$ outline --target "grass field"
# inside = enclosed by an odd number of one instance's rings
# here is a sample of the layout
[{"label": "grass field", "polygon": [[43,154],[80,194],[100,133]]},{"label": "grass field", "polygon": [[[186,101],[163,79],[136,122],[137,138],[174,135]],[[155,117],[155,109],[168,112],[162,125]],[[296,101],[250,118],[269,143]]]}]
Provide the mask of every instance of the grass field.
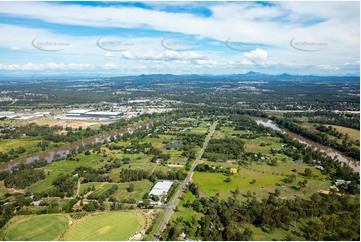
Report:
[{"label": "grass field", "polygon": [[97,189],[95,191],[91,193],[92,195],[98,197],[102,195],[106,190],[110,188],[114,185],[118,186],[118,184],[114,183],[103,183],[99,186],[95,188]]},{"label": "grass field", "polygon": [[103,155],[97,154],[90,153],[92,154],[90,155],[84,155],[84,153],[76,155],[76,158],[79,158],[79,161],[69,160],[63,160],[56,162],[49,163],[45,168],[53,171],[57,171],[65,173],[69,173],[73,171],[76,167],[83,166],[97,168],[99,168],[103,166],[102,162],[99,161],[102,160],[107,159],[102,156]]},{"label": "grass field", "polygon": [[[28,137],[21,137],[23,138],[15,139],[9,139],[3,140],[1,141],[0,152],[4,151],[8,151],[12,148],[16,149],[20,147],[24,147],[26,150],[31,149],[35,149],[32,147],[36,147],[37,143],[41,140],[36,140],[32,138]],[[38,150],[40,150],[39,148]]]},{"label": "grass field", "polygon": [[262,230],[262,228],[251,225],[249,227],[253,233],[253,240],[256,241],[270,241],[275,240],[279,241],[284,240],[287,235],[292,233],[290,232],[292,231],[287,231],[281,228],[278,228],[274,229],[274,231],[270,233],[268,233]]},{"label": "grass field", "polygon": [[73,224],[64,236],[64,240],[87,240],[91,241],[98,240],[111,240],[116,241],[123,240],[127,240],[137,232],[141,228],[141,224],[139,218],[135,213],[123,212],[109,212],[95,215],[90,215],[86,216],[82,219],[73,221]]},{"label": "grass field", "polygon": [[129,192],[126,190],[129,186],[130,183],[124,183],[118,184],[118,190],[111,196],[114,196],[117,200],[121,201],[125,199],[135,199],[137,203],[140,199],[141,201],[144,194],[148,194],[153,186],[153,183],[148,180],[145,180],[141,181],[132,182],[133,185],[134,183],[134,190],[133,192]]},{"label": "grass field", "polygon": [[46,191],[53,187],[52,184],[52,183],[57,177],[61,172],[57,170],[51,171],[50,170],[48,175],[47,171],[49,170],[44,169],[46,175],[45,179],[38,182],[34,184],[27,188],[27,191],[34,193],[38,193]]},{"label": "grass field", "polygon": [[187,191],[187,192],[183,194],[182,201],[181,199],[177,207],[177,210],[171,218],[171,221],[175,221],[178,217],[180,217],[187,221],[190,221],[192,216],[194,216],[198,219],[197,220],[201,218],[202,214],[200,213],[198,213],[191,208],[187,208],[183,207],[183,204],[187,203],[191,203],[195,200],[195,196],[189,191]]},{"label": "grass field", "polygon": [[128,188],[130,183],[109,183],[93,182],[89,183],[81,184],[80,190],[80,194],[85,194],[88,188],[94,186],[96,190],[92,193],[90,194],[99,195],[109,188],[113,185],[117,185],[118,189],[112,196],[116,198],[117,200],[121,201],[125,199],[135,199],[137,202],[141,200],[144,194],[149,193],[149,192],[153,185],[149,180],[144,180],[140,181],[136,181],[131,183],[134,184],[134,191],[129,193],[126,189]]},{"label": "grass field", "polygon": [[[278,150],[282,148],[281,143],[279,143],[280,138],[270,137],[262,137],[258,138],[249,140],[245,139],[240,139],[245,142],[245,148],[247,152],[259,153],[257,152],[259,152],[263,154],[270,154],[270,149],[273,148],[277,149]],[[262,143],[268,145],[262,146],[261,145]]]},{"label": "grass field", "polygon": [[343,127],[342,126],[330,125],[335,128],[340,132],[344,134],[348,134],[351,139],[355,141],[358,140],[360,140],[360,131],[355,129]]},{"label": "grass field", "polygon": [[[57,240],[66,230],[68,226],[68,221],[66,217],[62,215],[41,215],[39,216],[26,216],[22,218],[17,217],[13,218],[14,223],[10,223],[5,235],[5,240]],[[16,221],[14,220],[19,219]]]},{"label": "grass field", "polygon": [[[277,188],[281,190],[281,198],[293,198],[295,195],[300,197],[310,195],[318,191],[318,189],[327,189],[332,183],[328,180],[324,181],[325,177],[317,170],[304,164],[297,164],[288,162],[286,163],[282,163],[276,167],[267,165],[268,164],[259,165],[253,164],[252,166],[245,168],[241,167],[237,174],[231,175],[231,181],[227,183],[223,180],[227,177],[221,173],[217,173],[195,172],[193,178],[200,189],[206,196],[212,196],[218,193],[222,199],[232,195],[230,191],[239,188],[241,194],[246,194],[248,191],[256,193],[257,198],[265,198]],[[303,181],[305,178],[302,173],[306,167],[311,168],[315,176],[312,178],[308,178],[308,185],[301,191],[293,188],[299,181]],[[288,186],[282,187],[276,184],[283,184],[281,179],[290,174],[296,174],[296,181]],[[238,198],[243,201],[246,197],[242,196]],[[251,184],[253,179],[257,180],[255,184]],[[291,169],[296,169],[296,172],[292,172]]]}]

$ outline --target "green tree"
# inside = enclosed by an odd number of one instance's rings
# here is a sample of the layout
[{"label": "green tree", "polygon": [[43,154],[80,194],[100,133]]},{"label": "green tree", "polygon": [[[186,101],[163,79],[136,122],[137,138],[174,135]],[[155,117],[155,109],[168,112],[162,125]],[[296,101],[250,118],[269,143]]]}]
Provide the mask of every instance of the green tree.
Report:
[{"label": "green tree", "polygon": [[304,172],[305,176],[308,177],[312,177],[313,175],[313,173],[311,169],[310,168],[306,168]]},{"label": "green tree", "polygon": [[132,182],[127,189],[128,192],[133,192],[135,188],[135,186]]}]

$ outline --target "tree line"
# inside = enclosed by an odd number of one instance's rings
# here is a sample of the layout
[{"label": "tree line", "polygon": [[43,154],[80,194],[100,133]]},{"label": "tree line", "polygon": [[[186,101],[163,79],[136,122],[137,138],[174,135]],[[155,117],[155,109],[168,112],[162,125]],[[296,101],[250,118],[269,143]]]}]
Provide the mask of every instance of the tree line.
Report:
[{"label": "tree line", "polygon": [[360,160],[360,150],[356,148],[351,145],[350,144],[349,146],[347,141],[345,141],[341,144],[336,141],[338,140],[331,139],[324,133],[316,131],[312,131],[302,127],[292,122],[282,119],[276,117],[272,117],[271,119],[277,122],[278,125],[311,140],[319,143],[323,145],[328,146],[337,150],[345,154],[346,155],[358,160]]},{"label": "tree line", "polygon": [[173,171],[171,170],[166,172],[158,170],[153,171],[152,173],[146,170],[138,169],[122,169],[120,173],[121,180],[122,182],[139,181],[145,179],[149,179],[150,181],[154,183],[155,182],[159,179],[170,180],[183,180],[186,176],[188,174],[181,172],[183,171]]},{"label": "tree line", "polygon": [[359,197],[315,194],[306,199],[297,198],[295,199],[281,199],[278,193],[271,193],[267,199],[258,200],[254,197],[248,197],[245,202],[240,202],[237,198],[241,195],[238,189],[232,191],[233,195],[224,200],[219,198],[218,195],[208,198],[199,196],[196,188],[190,190],[196,197],[192,203],[183,205],[203,215],[196,221],[193,216],[190,222],[179,219],[169,225],[164,234],[164,239],[171,240],[176,240],[181,232],[189,231],[189,225],[195,229],[195,239],[211,241],[232,241],[253,240],[253,233],[249,225],[260,228],[264,231],[271,234],[276,228],[283,229],[290,232],[283,240],[336,240],[359,241],[360,237],[360,219],[359,215],[360,209]]}]

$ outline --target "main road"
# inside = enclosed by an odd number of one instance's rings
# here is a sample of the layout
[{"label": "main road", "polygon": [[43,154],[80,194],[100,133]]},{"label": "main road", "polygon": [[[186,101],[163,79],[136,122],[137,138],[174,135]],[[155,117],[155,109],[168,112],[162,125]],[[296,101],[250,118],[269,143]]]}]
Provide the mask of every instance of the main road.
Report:
[{"label": "main road", "polygon": [[171,203],[168,207],[166,211],[166,214],[156,233],[154,237],[154,240],[159,240],[160,236],[160,234],[164,229],[170,218],[173,213],[174,210],[177,206],[181,196],[193,175],[194,171],[195,168],[202,157],[205,150],[215,130],[217,123],[217,121],[216,121],[210,126],[208,135],[206,137],[205,141],[201,150],[199,154],[188,173],[187,177],[186,177],[181,186],[178,190],[175,197]]}]

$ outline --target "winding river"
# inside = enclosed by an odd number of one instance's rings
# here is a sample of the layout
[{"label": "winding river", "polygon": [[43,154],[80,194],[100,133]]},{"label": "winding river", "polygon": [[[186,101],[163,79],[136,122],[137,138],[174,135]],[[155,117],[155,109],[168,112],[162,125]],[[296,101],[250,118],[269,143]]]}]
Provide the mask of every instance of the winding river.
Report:
[{"label": "winding river", "polygon": [[347,156],[343,154],[338,151],[331,148],[312,141],[290,131],[279,128],[275,123],[268,119],[262,118],[254,118],[257,123],[273,129],[282,133],[287,134],[302,143],[315,148],[318,148],[329,156],[336,159],[341,162],[348,165],[350,167],[356,172],[360,173],[360,162],[357,160]]},{"label": "winding river", "polygon": [[162,121],[160,120],[154,121],[142,124],[140,124],[125,128],[95,137],[89,138],[84,140],[69,144],[64,145],[56,149],[50,150],[52,151],[47,151],[41,152],[36,155],[32,156],[9,161],[0,165],[0,170],[10,170],[20,164],[25,163],[27,164],[40,159],[45,159],[49,163],[55,159],[64,158],[69,154],[74,152],[75,153],[79,152],[80,147],[84,148],[88,145],[93,145],[97,143],[103,143],[105,140],[110,141],[111,136],[115,137],[118,135],[122,136],[126,133],[132,134],[135,131],[139,129],[148,129],[153,126],[158,122]]}]

